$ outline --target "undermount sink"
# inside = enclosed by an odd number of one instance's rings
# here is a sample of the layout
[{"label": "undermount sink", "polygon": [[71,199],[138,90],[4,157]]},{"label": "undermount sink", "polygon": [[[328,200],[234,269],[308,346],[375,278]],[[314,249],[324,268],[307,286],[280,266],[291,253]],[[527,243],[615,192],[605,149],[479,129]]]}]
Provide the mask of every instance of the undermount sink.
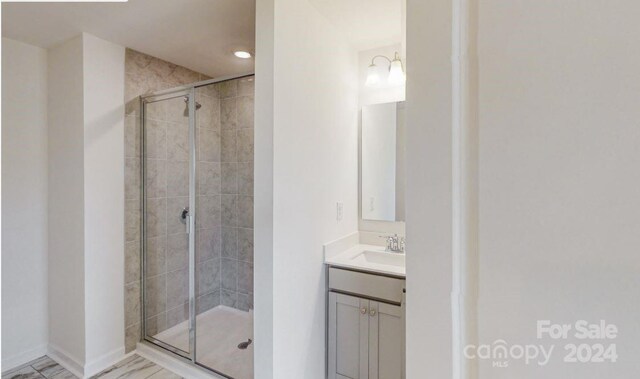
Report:
[{"label": "undermount sink", "polygon": [[353,257],[351,261],[355,263],[363,263],[403,267],[405,266],[405,255],[400,253],[385,252],[377,251],[368,251],[366,250],[361,253]]}]

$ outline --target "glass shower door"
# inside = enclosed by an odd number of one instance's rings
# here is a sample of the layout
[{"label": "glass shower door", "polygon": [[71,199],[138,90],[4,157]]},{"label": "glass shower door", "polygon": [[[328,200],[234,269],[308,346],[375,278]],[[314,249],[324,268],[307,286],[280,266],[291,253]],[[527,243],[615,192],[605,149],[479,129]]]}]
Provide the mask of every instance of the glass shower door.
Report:
[{"label": "glass shower door", "polygon": [[160,346],[190,359],[194,351],[194,278],[193,274],[195,241],[193,217],[195,208],[195,162],[194,111],[193,90],[187,90],[142,99],[143,144],[142,161],[143,171],[143,301],[144,338]]}]

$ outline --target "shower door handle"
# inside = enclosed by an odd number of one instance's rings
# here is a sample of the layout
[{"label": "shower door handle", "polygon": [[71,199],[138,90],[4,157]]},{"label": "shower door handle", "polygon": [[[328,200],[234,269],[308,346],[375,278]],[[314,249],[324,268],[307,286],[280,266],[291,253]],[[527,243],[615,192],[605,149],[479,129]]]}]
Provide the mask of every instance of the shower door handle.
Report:
[{"label": "shower door handle", "polygon": [[189,215],[188,214],[185,218],[186,229],[186,233],[189,234],[190,234],[192,229],[193,229],[193,216]]}]

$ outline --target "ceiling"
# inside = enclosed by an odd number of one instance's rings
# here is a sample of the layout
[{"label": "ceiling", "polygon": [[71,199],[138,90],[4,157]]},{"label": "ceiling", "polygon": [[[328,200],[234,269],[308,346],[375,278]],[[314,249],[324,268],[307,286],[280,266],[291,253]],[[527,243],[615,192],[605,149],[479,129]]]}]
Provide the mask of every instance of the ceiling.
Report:
[{"label": "ceiling", "polygon": [[254,64],[253,59],[238,59],[232,53],[237,50],[255,51],[255,0],[130,0],[124,3],[2,3],[2,36],[45,48],[50,48],[84,32],[126,47],[133,49],[214,77],[253,71]]},{"label": "ceiling", "polygon": [[405,0],[308,0],[312,5],[331,22],[340,29],[352,45],[358,50],[365,50],[404,42],[403,37],[404,21],[403,12]]}]

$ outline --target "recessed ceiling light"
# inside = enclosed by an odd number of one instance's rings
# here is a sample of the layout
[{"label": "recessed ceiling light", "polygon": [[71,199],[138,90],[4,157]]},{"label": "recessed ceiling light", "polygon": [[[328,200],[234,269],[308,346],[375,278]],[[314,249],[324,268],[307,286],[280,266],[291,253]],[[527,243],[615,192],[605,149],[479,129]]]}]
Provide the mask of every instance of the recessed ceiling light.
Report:
[{"label": "recessed ceiling light", "polygon": [[239,58],[246,59],[251,58],[251,53],[244,51],[236,51],[235,50],[234,55]]}]

